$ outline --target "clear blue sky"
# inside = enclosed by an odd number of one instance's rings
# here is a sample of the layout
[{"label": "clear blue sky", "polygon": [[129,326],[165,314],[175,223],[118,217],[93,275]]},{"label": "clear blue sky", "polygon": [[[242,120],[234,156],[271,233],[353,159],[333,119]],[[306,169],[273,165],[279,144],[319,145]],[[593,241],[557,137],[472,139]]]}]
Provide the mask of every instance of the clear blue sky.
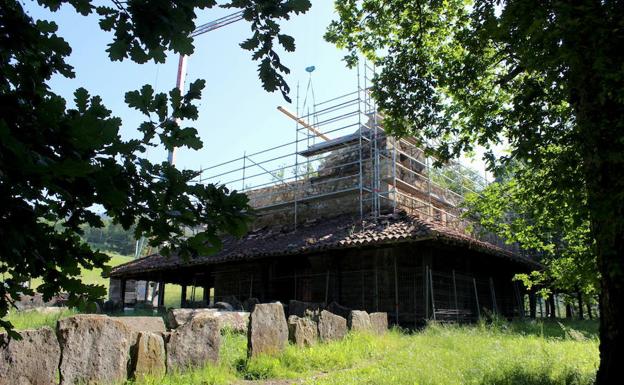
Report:
[{"label": "clear blue sky", "polygon": [[[292,70],[287,79],[290,86],[293,105],[288,106],[280,93],[267,93],[262,87],[257,75],[257,63],[252,61],[249,52],[241,49],[238,44],[251,35],[250,27],[244,20],[197,37],[195,41],[195,53],[190,57],[187,74],[187,83],[199,78],[206,80],[206,88],[199,106],[199,119],[188,124],[197,128],[204,144],[202,150],[178,149],[175,163],[179,168],[197,169],[241,157],[244,152],[251,153],[292,141],[295,137],[294,122],[275,109],[280,104],[295,112],[296,89],[299,82],[303,99],[308,78],[305,68],[314,64],[313,83],[317,102],[357,90],[357,72],[346,68],[342,59],[345,53],[322,39],[326,28],[334,17],[333,0],[312,0],[313,5],[309,12],[281,23],[284,32],[296,38],[296,51],[292,53],[281,52],[282,62]],[[175,86],[178,56],[170,52],[165,64],[137,64],[127,60],[123,62],[111,62],[105,51],[112,35],[99,29],[97,14],[86,17],[80,16],[70,6],[64,5],[60,11],[52,13],[31,1],[24,4],[31,17],[57,21],[60,33],[74,49],[68,62],[75,67],[75,79],[55,78],[51,81],[51,88],[71,102],[75,88],[84,87],[103,98],[105,105],[123,120],[122,137],[127,138],[138,137],[137,128],[144,118],[138,112],[128,108],[124,102],[125,91],[138,89],[145,84],[150,84],[158,91],[168,91]],[[231,14],[233,10],[215,8],[198,14],[197,25]],[[147,157],[153,161],[166,160],[166,151],[161,148],[149,150]],[[482,161],[464,159],[464,163],[471,163],[476,170],[484,170]]]},{"label": "clear blue sky", "polygon": [[[244,151],[252,152],[294,139],[294,123],[276,110],[277,105],[287,105],[280,93],[268,93],[262,88],[256,72],[257,63],[252,61],[249,52],[241,49],[238,44],[251,35],[249,26],[244,20],[195,38],[195,52],[189,59],[187,83],[198,78],[205,79],[207,84],[199,109],[199,120],[194,123],[204,143],[204,148],[199,151],[181,149],[177,155],[178,167],[195,169],[242,155]],[[110,62],[104,49],[111,40],[110,34],[99,29],[96,15],[85,17],[76,14],[72,7],[65,6],[57,13],[51,13],[30,1],[24,4],[31,17],[55,20],[59,26],[59,34],[69,42],[73,49],[69,63],[75,67],[76,77],[72,79],[56,78],[51,82],[52,89],[71,101],[73,91],[81,86],[102,97],[106,106],[123,119],[122,137],[129,138],[138,135],[137,128],[142,120],[141,114],[127,108],[123,100],[126,91],[137,89],[146,84],[151,84],[156,90],[167,91],[175,86],[178,56],[171,52],[165,64],[137,64],[130,61]],[[301,82],[302,94],[308,81],[307,66],[314,65],[313,82],[317,101],[356,90],[356,72],[346,69],[341,59],[344,53],[322,39],[326,27],[333,17],[333,2],[328,0],[313,0],[312,10],[282,23],[283,30],[296,38],[296,52],[281,54],[284,64],[292,70],[288,78],[294,104],[297,82]],[[232,10],[212,9],[198,15],[197,25],[231,14]],[[148,157],[153,160],[167,159],[164,149],[150,151]],[[296,110],[293,104],[289,109]]]}]

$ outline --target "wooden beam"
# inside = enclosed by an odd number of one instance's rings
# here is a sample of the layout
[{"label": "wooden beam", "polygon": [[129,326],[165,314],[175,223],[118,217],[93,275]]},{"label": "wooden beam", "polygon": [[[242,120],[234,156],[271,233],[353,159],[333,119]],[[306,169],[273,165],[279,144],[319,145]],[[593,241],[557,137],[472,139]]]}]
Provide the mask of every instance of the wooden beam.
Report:
[{"label": "wooden beam", "polygon": [[399,301],[398,282],[397,261],[396,254],[393,253],[394,281],[395,297],[394,295],[395,307],[395,313],[396,325],[399,325]]},{"label": "wooden beam", "polygon": [[187,291],[187,285],[181,285],[181,294],[180,307],[182,308],[186,307]]},{"label": "wooden beam", "polygon": [[121,279],[120,284],[120,301],[122,309],[122,311],[125,306],[125,299],[126,283],[126,279]]},{"label": "wooden beam", "polygon": [[208,307],[210,304],[210,286],[203,286],[203,297],[202,302],[203,302],[205,307]]},{"label": "wooden beam", "polygon": [[158,308],[164,308],[165,285],[165,283],[164,281],[160,281],[158,284]]},{"label": "wooden beam", "polygon": [[314,127],[305,121],[281,106],[278,106],[277,109],[284,114],[312,132],[317,136],[327,141],[331,139]]}]

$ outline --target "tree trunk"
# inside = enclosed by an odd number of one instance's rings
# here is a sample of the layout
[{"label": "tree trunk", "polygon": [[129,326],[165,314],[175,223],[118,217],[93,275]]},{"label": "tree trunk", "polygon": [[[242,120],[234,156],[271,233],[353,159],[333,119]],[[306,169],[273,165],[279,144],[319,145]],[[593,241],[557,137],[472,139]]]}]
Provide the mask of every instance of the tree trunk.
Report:
[{"label": "tree trunk", "polygon": [[586,302],[586,304],[588,317],[591,321],[593,318],[591,306],[591,300],[589,297]]},{"label": "tree trunk", "polygon": [[579,319],[581,320],[585,319],[584,318],[583,301],[582,294],[579,290],[579,292],[577,292],[577,296],[579,312],[578,311]]},{"label": "tree trunk", "polygon": [[[595,240],[595,246],[598,270],[601,276],[600,285],[601,292],[600,301],[600,362],[595,385],[602,385],[614,383],[622,377],[621,357],[624,357],[624,334],[623,330],[624,320],[624,201],[622,194],[624,187],[624,138],[615,139],[617,135],[609,131],[618,130],[623,133],[624,111],[617,112],[618,106],[608,103],[599,107],[592,116],[595,121],[603,123],[601,127],[590,125],[594,133],[586,135],[592,148],[592,155],[587,154],[584,161],[592,235]],[[619,117],[619,126],[616,121],[604,122],[605,116],[614,113]],[[620,107],[620,110],[624,110],[624,105]]]},{"label": "tree trunk", "polygon": [[624,18],[624,7],[618,3],[611,5],[605,2],[576,0],[567,3],[561,16],[568,17],[562,49],[570,55],[565,59],[570,68],[566,75],[569,88],[569,100],[574,112],[576,124],[574,139],[583,173],[585,185],[577,188],[585,188],[592,236],[595,242],[595,252],[600,280],[600,363],[596,379],[596,385],[620,383],[623,371],[621,358],[624,354],[624,251],[624,137],[624,104],[621,99],[624,82],[622,75],[622,64],[624,60],[624,50],[618,48],[624,45],[624,35],[621,31],[621,22]]}]

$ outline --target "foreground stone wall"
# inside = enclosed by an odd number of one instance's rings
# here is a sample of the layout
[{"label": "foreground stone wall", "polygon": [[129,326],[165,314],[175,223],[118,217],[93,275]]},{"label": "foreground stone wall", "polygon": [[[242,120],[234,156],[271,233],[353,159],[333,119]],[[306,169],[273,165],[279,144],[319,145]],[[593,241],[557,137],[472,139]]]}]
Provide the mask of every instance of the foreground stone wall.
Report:
[{"label": "foreground stone wall", "polygon": [[[168,371],[176,371],[218,362],[221,343],[221,330],[225,328],[248,334],[248,353],[250,357],[262,354],[277,354],[287,346],[288,341],[300,347],[310,346],[320,341],[330,341],[342,338],[348,333],[347,324],[354,330],[383,333],[388,328],[387,313],[368,313],[361,311],[351,311],[348,320],[327,310],[322,310],[315,304],[302,303],[292,307],[300,316],[291,314],[287,321],[283,305],[279,303],[256,304],[252,313],[234,312],[222,312],[206,309],[170,313],[178,326],[167,332],[163,320],[158,317],[111,317],[104,315],[77,315],[57,321],[56,331],[48,327],[20,332],[21,340],[9,339],[6,334],[0,332],[0,385],[57,385],[60,377],[60,385],[98,385],[122,383],[126,380],[146,376],[162,376]],[[308,309],[301,310],[302,305]]]},{"label": "foreground stone wall", "polygon": [[35,330],[29,330],[21,332],[22,340],[8,339],[7,334],[0,334],[0,385],[13,385],[17,384],[38,385],[48,385],[56,383],[56,372],[59,364],[61,351],[54,330],[48,327]]},{"label": "foreground stone wall", "polygon": [[130,356],[130,347],[135,344],[136,333],[122,322],[113,318],[102,315],[79,315],[59,320],[57,326],[57,334],[62,354],[62,359],[59,367],[61,384],[84,384],[113,383],[120,382],[128,378],[127,366]]}]

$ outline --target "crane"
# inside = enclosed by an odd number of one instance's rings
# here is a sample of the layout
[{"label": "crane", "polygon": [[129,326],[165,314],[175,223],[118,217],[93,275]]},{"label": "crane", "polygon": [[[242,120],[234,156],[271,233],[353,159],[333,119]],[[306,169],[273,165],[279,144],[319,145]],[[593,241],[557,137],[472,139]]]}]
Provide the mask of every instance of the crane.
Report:
[{"label": "crane", "polygon": [[[231,24],[243,19],[243,12],[242,10],[209,22],[199,26],[188,36],[195,37]],[[182,95],[184,94],[184,87],[188,62],[188,55],[181,54],[179,57],[176,85]],[[175,156],[176,148],[172,148],[168,153],[168,164],[175,165]],[[180,124],[180,119],[176,119],[176,123]]]},{"label": "crane", "polygon": [[[228,25],[243,19],[243,11],[239,11],[218,19],[209,22],[199,26],[188,36],[195,37],[214,30]],[[179,57],[176,86],[180,91],[181,94],[184,94],[184,87],[188,61],[188,55],[181,54]],[[139,240],[137,240],[135,248],[135,258],[139,257],[143,248],[145,241],[143,237]],[[168,163],[174,166],[176,148],[174,148],[168,152]],[[180,118],[176,118],[176,123],[180,124]],[[121,5],[117,6],[122,10]]]}]

